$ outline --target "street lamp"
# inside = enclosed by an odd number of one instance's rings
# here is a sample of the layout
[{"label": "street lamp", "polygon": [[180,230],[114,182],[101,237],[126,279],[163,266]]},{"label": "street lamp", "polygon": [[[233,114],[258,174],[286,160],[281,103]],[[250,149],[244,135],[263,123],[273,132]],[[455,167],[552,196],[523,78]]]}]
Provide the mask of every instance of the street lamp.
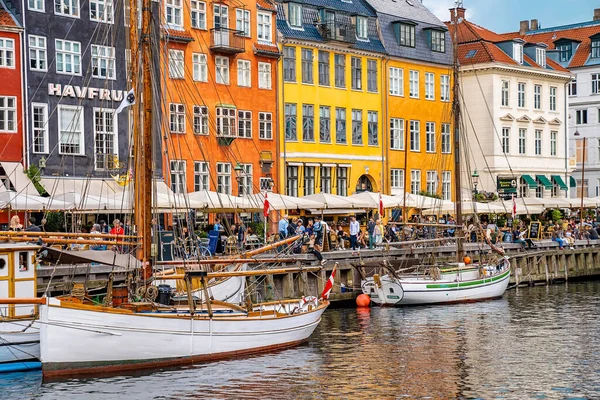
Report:
[{"label": "street lamp", "polygon": [[[583,137],[582,161],[581,184],[581,193],[580,216],[580,228],[581,232],[583,229],[584,213],[583,215],[584,201],[584,195],[585,173],[585,162],[586,154],[587,138]],[[578,130],[573,133],[575,137],[581,136]]]},{"label": "street lamp", "polygon": [[474,187],[474,191],[473,189],[474,195],[476,195],[478,194],[477,186],[478,186],[479,175],[477,170],[475,169],[472,174],[471,176]]}]

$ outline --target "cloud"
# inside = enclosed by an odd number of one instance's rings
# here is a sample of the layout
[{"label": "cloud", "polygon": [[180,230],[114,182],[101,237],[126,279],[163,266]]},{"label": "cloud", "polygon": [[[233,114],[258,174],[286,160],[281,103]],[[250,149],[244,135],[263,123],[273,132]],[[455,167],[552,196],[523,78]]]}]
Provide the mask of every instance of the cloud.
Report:
[{"label": "cloud", "polygon": [[[455,7],[455,0],[422,0],[423,4],[438,17],[441,21],[448,21],[450,18],[450,14],[449,9]],[[466,18],[470,20],[475,13],[475,9],[471,6],[466,10]]]}]

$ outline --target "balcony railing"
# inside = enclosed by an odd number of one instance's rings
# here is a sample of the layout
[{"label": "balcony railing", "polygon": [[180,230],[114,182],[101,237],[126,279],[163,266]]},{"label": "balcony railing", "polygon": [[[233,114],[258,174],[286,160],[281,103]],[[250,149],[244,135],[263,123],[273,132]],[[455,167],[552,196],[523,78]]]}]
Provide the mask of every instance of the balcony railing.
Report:
[{"label": "balcony railing", "polygon": [[344,23],[336,21],[327,21],[318,24],[317,27],[322,37],[326,40],[332,40],[341,41],[349,43],[356,43],[356,33],[355,28],[352,24]]},{"label": "balcony railing", "polygon": [[232,54],[243,53],[245,50],[245,37],[243,36],[243,32],[237,30],[226,28],[213,28],[209,31],[211,32],[210,43],[210,50],[215,53]]}]

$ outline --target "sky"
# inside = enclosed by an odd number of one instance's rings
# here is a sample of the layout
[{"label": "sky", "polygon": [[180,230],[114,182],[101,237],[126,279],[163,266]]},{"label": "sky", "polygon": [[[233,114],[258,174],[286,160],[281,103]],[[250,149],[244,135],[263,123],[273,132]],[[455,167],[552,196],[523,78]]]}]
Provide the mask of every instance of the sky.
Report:
[{"label": "sky", "polygon": [[[466,18],[470,21],[498,33],[510,32],[519,30],[519,21],[524,20],[538,19],[542,28],[589,21],[593,20],[594,8],[600,8],[600,1],[596,0],[463,0],[463,6],[466,10]],[[443,21],[450,20],[450,15],[448,9],[454,7],[455,0],[422,0],[423,4],[427,7]]]}]

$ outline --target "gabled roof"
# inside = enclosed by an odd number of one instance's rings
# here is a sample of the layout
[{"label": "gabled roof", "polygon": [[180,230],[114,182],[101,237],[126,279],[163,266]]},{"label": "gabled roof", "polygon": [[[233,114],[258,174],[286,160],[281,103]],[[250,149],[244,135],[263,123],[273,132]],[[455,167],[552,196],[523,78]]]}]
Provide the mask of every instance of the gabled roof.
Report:
[{"label": "gabled roof", "polygon": [[0,27],[11,27],[15,28],[20,27],[20,25],[17,21],[15,17],[9,12],[2,1],[0,1]]}]

